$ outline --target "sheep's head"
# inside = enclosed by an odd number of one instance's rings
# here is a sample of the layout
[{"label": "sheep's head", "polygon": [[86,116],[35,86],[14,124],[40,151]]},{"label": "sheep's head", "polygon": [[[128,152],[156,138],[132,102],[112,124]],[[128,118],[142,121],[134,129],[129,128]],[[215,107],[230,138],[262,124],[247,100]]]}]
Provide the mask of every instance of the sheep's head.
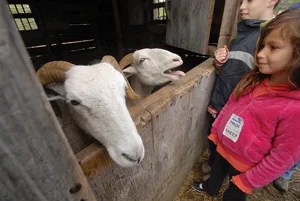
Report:
[{"label": "sheep's head", "polygon": [[[171,81],[177,80],[181,77],[185,75],[185,73],[181,71],[173,71],[171,70],[183,64],[181,57],[169,51],[162,49],[157,48],[151,49],[144,49],[138,50],[131,54],[127,55],[121,59],[120,64],[121,68],[124,68],[123,72],[127,77],[135,74],[143,84],[153,86],[157,86],[165,83]],[[132,64],[129,67],[125,68],[128,64]]]},{"label": "sheep's head", "polygon": [[[50,85],[49,81],[42,81],[55,91],[61,91],[62,98],[66,101],[73,119],[80,127],[99,141],[106,147],[112,159],[121,166],[131,166],[140,163],[144,156],[144,148],[141,137],[139,135],[127,109],[125,102],[126,89],[128,86],[124,76],[110,64],[105,62],[89,66],[79,66],[68,63],[65,72],[56,73],[56,68],[62,69],[62,67],[55,65],[59,62],[51,62],[44,65],[37,73],[39,78],[50,77],[49,80],[55,83]],[[65,79],[63,83],[56,83],[63,81],[52,77],[56,77],[60,74],[58,77]],[[60,88],[64,90],[54,90]]]}]

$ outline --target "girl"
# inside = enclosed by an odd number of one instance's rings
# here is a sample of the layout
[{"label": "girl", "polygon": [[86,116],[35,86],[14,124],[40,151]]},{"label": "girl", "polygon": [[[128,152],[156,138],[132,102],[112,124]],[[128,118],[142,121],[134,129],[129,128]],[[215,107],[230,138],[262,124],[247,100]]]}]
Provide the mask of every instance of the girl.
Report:
[{"label": "girl", "polygon": [[218,117],[212,127],[209,139],[215,143],[217,147],[217,154],[213,165],[210,179],[204,183],[194,182],[191,186],[198,191],[204,191],[211,195],[217,195],[225,177],[229,175],[231,179],[229,186],[223,196],[223,201],[235,201],[246,200],[246,194],[250,194],[253,189],[262,187],[270,183],[292,167],[296,162],[300,160],[300,124],[298,120],[300,113],[300,22],[300,9],[293,9],[282,13],[273,19],[262,29],[260,38],[258,42],[256,56],[256,66],[239,83],[225,106],[221,111]]}]

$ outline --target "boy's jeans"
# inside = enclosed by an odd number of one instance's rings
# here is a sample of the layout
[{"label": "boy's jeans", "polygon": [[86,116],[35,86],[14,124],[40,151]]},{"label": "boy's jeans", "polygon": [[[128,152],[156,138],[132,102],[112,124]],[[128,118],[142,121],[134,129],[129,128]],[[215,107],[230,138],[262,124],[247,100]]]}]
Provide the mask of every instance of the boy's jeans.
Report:
[{"label": "boy's jeans", "polygon": [[297,169],[300,165],[300,161],[299,161],[295,164],[294,165],[291,169],[284,173],[281,177],[287,180],[290,180],[293,174]]}]

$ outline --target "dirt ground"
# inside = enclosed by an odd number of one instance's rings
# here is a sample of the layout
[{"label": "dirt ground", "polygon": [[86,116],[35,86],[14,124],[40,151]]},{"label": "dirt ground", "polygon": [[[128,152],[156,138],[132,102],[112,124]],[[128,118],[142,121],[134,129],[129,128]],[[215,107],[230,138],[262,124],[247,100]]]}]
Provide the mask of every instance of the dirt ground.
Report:
[{"label": "dirt ground", "polygon": [[[173,201],[222,201],[222,194],[228,185],[228,181],[225,181],[219,194],[219,195],[213,198],[204,193],[200,193],[195,191],[191,188],[191,183],[194,181],[200,181],[205,174],[201,171],[201,165],[203,161],[207,160],[208,156],[207,151],[200,160],[194,165],[192,169],[188,174],[186,178],[182,187]],[[254,193],[249,196],[248,197],[247,201],[300,201],[300,169],[298,169],[293,176],[292,180],[290,184],[289,191],[285,193],[280,192],[276,189],[271,184],[263,188],[264,189],[255,190]]]}]

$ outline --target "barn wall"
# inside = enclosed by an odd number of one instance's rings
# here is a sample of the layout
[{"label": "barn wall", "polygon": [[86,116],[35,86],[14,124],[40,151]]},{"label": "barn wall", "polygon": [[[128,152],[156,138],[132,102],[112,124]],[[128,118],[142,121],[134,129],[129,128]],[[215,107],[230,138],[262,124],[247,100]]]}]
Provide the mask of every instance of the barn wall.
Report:
[{"label": "barn wall", "polygon": [[213,14],[214,4],[215,0],[188,0],[184,1],[178,0],[171,0],[167,6],[167,11],[168,17],[166,33],[166,43],[173,46],[194,52],[204,54],[208,54],[208,45]]},{"label": "barn wall", "polygon": [[131,114],[136,124],[145,146],[145,157],[141,164],[132,168],[122,168],[112,162],[108,167],[102,169],[99,174],[94,177],[89,178],[89,182],[98,200],[123,201],[132,201],[149,200],[165,201],[172,200],[180,188],[187,174],[199,157],[206,143],[207,117],[207,108],[214,81],[213,67],[211,65],[211,59],[210,59],[188,72],[187,76],[176,83],[170,84],[145,99],[141,103],[130,109]]}]

